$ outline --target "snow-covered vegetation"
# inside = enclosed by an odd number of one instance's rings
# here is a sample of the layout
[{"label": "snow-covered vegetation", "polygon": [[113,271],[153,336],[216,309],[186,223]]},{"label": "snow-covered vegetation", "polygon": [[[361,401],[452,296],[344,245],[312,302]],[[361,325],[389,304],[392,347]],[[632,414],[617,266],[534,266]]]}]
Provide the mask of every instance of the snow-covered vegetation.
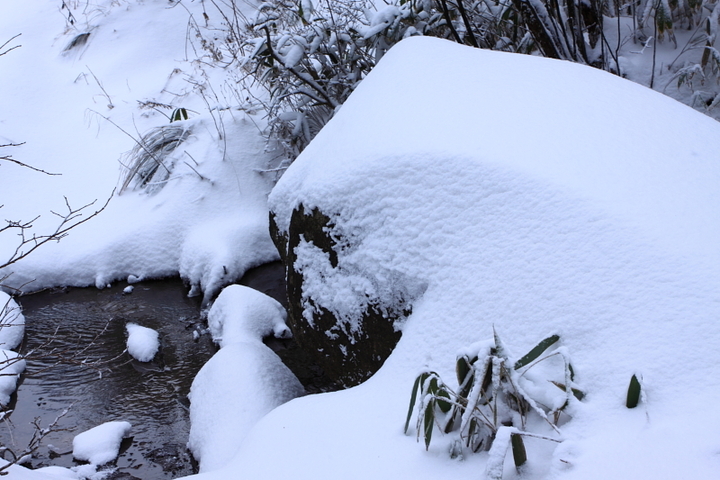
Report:
[{"label": "snow-covered vegetation", "polygon": [[[453,478],[484,476],[496,479],[715,478],[718,470],[720,417],[712,407],[720,389],[718,366],[713,361],[720,339],[717,294],[720,283],[720,154],[714,143],[720,123],[644,86],[667,93],[702,111],[716,116],[718,2],[588,2],[412,0],[394,2],[277,0],[261,3],[236,1],[44,0],[0,4],[0,202],[6,223],[0,229],[0,283],[11,295],[62,285],[103,287],[112,282],[180,275],[209,306],[209,328],[221,348],[199,373],[191,389],[192,448],[205,479],[234,477]],[[280,231],[287,231],[296,207],[317,208],[334,219],[327,231],[337,240],[335,265],[315,243],[304,239],[294,252],[305,277],[304,306],[334,312],[348,330],[363,328],[358,316],[371,294],[391,303],[399,290],[413,306],[395,351],[371,380],[342,392],[305,396],[297,380],[261,341],[263,335],[288,336],[283,309],[273,301],[232,284],[250,267],[279,258],[268,232],[268,200]],[[90,478],[97,469],[35,473],[13,465],[13,478]],[[532,364],[514,369],[543,338],[557,338]],[[2,392],[8,400],[20,371],[12,371]],[[460,357],[478,378],[455,374]],[[10,352],[3,355],[18,370],[23,361]],[[629,409],[628,386],[640,404]],[[149,336],[143,335],[140,347],[149,356]],[[497,416],[479,426],[481,415]]]}]

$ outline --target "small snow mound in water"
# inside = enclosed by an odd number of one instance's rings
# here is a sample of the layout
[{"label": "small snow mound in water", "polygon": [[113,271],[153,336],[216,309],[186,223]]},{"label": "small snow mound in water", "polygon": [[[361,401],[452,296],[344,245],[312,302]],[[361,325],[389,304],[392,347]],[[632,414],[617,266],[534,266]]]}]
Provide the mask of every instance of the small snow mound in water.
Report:
[{"label": "small snow mound in water", "polygon": [[131,423],[124,421],[111,421],[100,425],[84,432],[76,436],[73,440],[73,456],[76,460],[87,461],[94,465],[101,465],[109,462],[117,458],[122,440],[122,439],[128,435],[131,428]]},{"label": "small snow mound in water", "polygon": [[25,327],[25,318],[21,311],[20,306],[7,293],[0,291],[0,348],[11,350],[17,347],[23,339]]},{"label": "small snow mound in water", "polygon": [[138,325],[134,323],[127,323],[126,328],[128,333],[127,348],[130,355],[137,360],[141,362],[149,362],[154,358],[158,351],[160,345],[158,332],[152,329]]},{"label": "small snow mound in water", "polygon": [[232,285],[225,288],[218,297],[208,313],[208,325],[214,341],[222,347],[235,343],[255,340],[259,341],[272,334],[277,338],[289,338],[293,335],[285,322],[287,314],[284,308],[279,302],[264,294],[251,288],[240,285]]}]

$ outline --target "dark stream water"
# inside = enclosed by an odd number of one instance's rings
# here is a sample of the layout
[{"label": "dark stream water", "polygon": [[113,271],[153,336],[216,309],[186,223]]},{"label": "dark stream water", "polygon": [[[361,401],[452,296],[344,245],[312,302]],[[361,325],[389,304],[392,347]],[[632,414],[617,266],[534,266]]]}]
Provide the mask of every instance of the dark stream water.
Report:
[{"label": "dark stream water", "polygon": [[[190,429],[187,396],[195,374],[216,350],[208,334],[202,334],[205,325],[200,316],[199,300],[187,298],[187,290],[180,279],[136,283],[132,294],[123,294],[124,282],[107,289],[58,289],[20,298],[27,324],[23,353],[29,353],[27,369],[17,393],[8,421],[0,422],[0,441],[20,452],[34,432],[30,422],[39,416],[40,425],[46,427],[69,406],[69,411],[57,424],[64,430],[49,434],[29,466],[33,468],[50,465],[70,467],[77,465],[71,456],[73,436],[106,421],[123,420],[132,423],[132,441],[124,441],[124,450],[117,461],[118,478],[151,480],[173,478],[194,473],[196,467],[185,447]],[[141,364],[124,353],[126,339],[125,326],[129,321],[158,330],[161,341],[161,353],[151,364]],[[322,391],[322,372],[306,364],[294,342],[273,341],[270,345],[288,363],[294,363],[293,369],[310,391]],[[280,263],[261,267],[250,272],[241,282],[266,293],[284,302],[284,274]]]}]

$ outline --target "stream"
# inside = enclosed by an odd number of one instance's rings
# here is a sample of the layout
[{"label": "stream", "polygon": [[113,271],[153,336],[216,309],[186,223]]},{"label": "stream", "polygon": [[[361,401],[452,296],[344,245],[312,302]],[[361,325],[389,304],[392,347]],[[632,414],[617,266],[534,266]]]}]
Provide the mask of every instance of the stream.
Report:
[{"label": "stream", "polygon": [[[46,437],[28,467],[35,468],[51,465],[71,467],[79,464],[72,457],[72,440],[75,435],[107,421],[124,420],[132,423],[131,438],[123,443],[114,479],[168,479],[196,473],[197,467],[186,447],[190,427],[187,394],[196,373],[217,350],[200,317],[200,300],[186,297],[187,289],[179,278],[137,283],[132,293],[124,294],[125,282],[120,282],[104,290],[89,288],[62,288],[19,298],[26,320],[26,334],[21,353],[28,355],[26,372],[9,408],[14,410],[0,425],[0,441],[18,453],[27,445],[34,431],[33,420],[39,417],[39,425],[44,428],[66,409],[67,413],[58,422],[57,429]],[[294,341],[272,340],[267,342],[295,372],[309,392],[323,391],[326,380],[317,368],[308,364]],[[161,340],[161,352],[153,361],[145,364],[135,361],[124,351],[126,339],[125,324],[131,322],[157,330]],[[284,268],[277,262],[249,271],[240,283],[253,287],[285,303]]]}]

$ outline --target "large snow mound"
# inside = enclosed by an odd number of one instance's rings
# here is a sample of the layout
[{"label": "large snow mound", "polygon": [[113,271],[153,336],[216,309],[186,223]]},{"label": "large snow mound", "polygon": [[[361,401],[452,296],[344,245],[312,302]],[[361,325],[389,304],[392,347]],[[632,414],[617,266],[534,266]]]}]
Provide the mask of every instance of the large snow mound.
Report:
[{"label": "large snow mound", "polygon": [[[715,478],[720,464],[720,414],[712,407],[720,391],[720,366],[712,361],[720,344],[720,267],[720,151],[712,139],[720,137],[720,124],[668,98],[607,73],[571,63],[467,48],[436,39],[411,38],[394,47],[281,179],[269,198],[281,228],[287,229],[293,208],[302,203],[307,210],[316,207],[333,218],[335,235],[343,241],[335,274],[360,277],[379,288],[399,278],[424,293],[415,303],[398,346],[379,372],[365,384],[343,392],[302,398],[280,407],[263,419],[249,435],[231,466],[254,478],[277,478],[293,475],[300,464],[305,476],[334,479],[340,471],[346,478],[474,478],[485,469],[488,453],[466,454],[464,462],[449,460],[447,446],[437,433],[428,452],[410,436],[401,434],[413,381],[419,370],[430,367],[451,383],[457,352],[477,341],[492,339],[493,325],[511,353],[524,354],[546,335],[557,333],[572,358],[577,381],[587,396],[571,408],[572,420],[561,427],[563,443],[527,440],[529,478],[599,479],[614,478]],[[635,372],[643,375],[645,402],[633,410],[624,407],[628,382]],[[285,460],[271,465],[254,461],[269,451],[281,451]],[[320,275],[312,281],[313,289],[333,291]],[[505,462],[505,478],[514,478],[512,460]],[[307,266],[322,261],[318,252],[315,259],[297,259]]]},{"label": "large snow mound", "polygon": [[199,463],[201,472],[217,470],[226,465],[234,456],[244,439],[255,423],[276,407],[305,393],[304,388],[295,376],[273,351],[262,342],[263,338],[272,334],[277,338],[287,338],[290,332],[285,322],[286,312],[278,302],[265,294],[241,285],[232,285],[223,289],[208,313],[208,322],[213,339],[222,347],[201,369],[194,379],[189,396],[191,403],[190,413],[191,428],[188,446]]}]

